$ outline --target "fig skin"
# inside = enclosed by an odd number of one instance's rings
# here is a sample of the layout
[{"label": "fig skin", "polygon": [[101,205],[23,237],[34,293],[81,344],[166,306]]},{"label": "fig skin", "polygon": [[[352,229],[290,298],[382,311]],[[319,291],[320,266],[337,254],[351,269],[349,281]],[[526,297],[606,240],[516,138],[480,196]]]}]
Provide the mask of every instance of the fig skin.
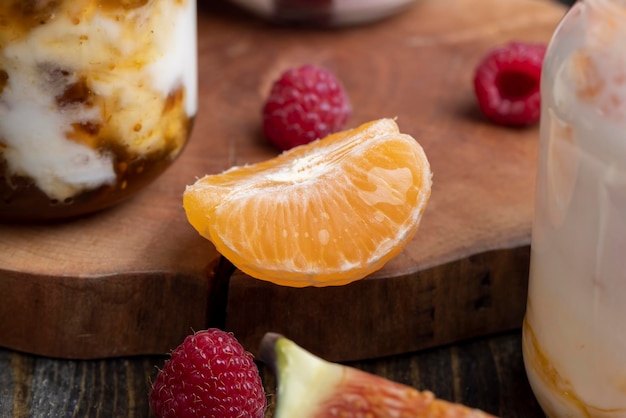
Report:
[{"label": "fig skin", "polygon": [[326,361],[301,348],[292,341],[279,334],[267,333],[262,340],[259,352],[259,359],[272,369],[277,379],[275,418],[284,418],[296,416],[304,418],[349,417],[389,418],[496,418],[494,416],[477,409],[439,399],[431,391],[419,391],[414,388],[347,366]]}]

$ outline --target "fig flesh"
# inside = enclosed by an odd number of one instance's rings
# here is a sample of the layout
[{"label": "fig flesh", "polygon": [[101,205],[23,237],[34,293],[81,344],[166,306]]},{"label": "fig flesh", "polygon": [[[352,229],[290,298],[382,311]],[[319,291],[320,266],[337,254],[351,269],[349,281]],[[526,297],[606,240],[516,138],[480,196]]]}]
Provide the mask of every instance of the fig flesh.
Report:
[{"label": "fig flesh", "polygon": [[477,409],[439,399],[431,391],[419,391],[414,388],[344,365],[327,361],[310,353],[280,334],[267,333],[262,340],[259,355],[260,360],[273,370],[277,380],[275,418],[288,418],[297,416],[303,418],[349,417],[390,418],[496,418]]}]

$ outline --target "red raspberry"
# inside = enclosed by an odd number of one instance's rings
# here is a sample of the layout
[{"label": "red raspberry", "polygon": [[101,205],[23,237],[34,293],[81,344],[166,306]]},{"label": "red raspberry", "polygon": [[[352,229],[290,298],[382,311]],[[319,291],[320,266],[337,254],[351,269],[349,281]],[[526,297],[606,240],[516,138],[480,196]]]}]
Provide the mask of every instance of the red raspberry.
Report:
[{"label": "red raspberry", "polygon": [[232,334],[216,329],[208,329],[189,336],[172,352],[171,356],[157,376],[150,395],[150,406],[156,418],[181,418],[204,417],[210,418],[263,417],[266,407],[266,398],[259,372],[251,354],[246,351]]},{"label": "red raspberry", "polygon": [[351,113],[351,106],[347,95],[339,80],[329,71],[323,68],[309,64],[287,70],[274,83],[263,108],[263,130],[266,137],[272,144],[282,150],[286,150],[324,137],[343,128]]},{"label": "red raspberry", "polygon": [[540,83],[542,64],[546,49],[546,45],[518,42],[511,43],[495,48],[484,57],[476,69],[474,80],[474,87],[479,106],[483,114],[493,122],[504,125],[521,126],[527,125],[537,122],[540,116]]}]

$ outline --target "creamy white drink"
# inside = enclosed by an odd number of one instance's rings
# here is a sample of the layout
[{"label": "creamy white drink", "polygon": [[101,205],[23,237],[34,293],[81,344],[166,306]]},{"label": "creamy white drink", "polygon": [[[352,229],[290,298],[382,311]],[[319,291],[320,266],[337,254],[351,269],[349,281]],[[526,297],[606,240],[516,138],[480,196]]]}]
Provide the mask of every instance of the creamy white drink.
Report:
[{"label": "creamy white drink", "polygon": [[197,108],[196,2],[191,0],[38,0],[0,2],[0,219],[37,219],[63,217],[92,211],[113,204],[139,189],[163,171],[180,152],[188,137]]},{"label": "creamy white drink", "polygon": [[546,56],[542,81],[542,108],[540,154],[538,166],[535,215],[532,238],[531,268],[527,311],[523,331],[523,353],[529,380],[540,404],[549,417],[626,417],[626,7],[623,1],[601,0],[586,0],[575,5],[559,26]]}]

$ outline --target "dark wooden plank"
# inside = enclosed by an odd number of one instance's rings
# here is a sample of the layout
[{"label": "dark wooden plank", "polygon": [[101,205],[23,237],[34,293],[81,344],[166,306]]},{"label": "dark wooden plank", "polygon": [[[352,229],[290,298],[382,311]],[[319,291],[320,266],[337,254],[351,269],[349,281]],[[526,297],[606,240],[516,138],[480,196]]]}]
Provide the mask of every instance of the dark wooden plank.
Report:
[{"label": "dark wooden plank", "polygon": [[2,350],[0,354],[0,369],[2,373],[0,384],[0,416],[17,418],[22,417],[106,417],[147,416],[149,411],[148,394],[158,366],[163,364],[164,357],[126,358],[92,361],[79,361],[57,360]]},{"label": "dark wooden plank", "polygon": [[[166,356],[137,357],[102,360],[76,361],[44,358],[0,349],[0,416],[17,418],[72,417],[150,417],[148,396],[152,381],[166,360]],[[506,418],[544,418],[533,396],[527,381],[522,362],[520,331],[513,331],[487,338],[475,339],[457,344],[389,357],[345,363],[352,366],[422,390],[431,390],[440,398],[469,405]],[[275,378],[261,363],[260,368],[270,407],[265,415],[271,418],[275,400]]]}]

